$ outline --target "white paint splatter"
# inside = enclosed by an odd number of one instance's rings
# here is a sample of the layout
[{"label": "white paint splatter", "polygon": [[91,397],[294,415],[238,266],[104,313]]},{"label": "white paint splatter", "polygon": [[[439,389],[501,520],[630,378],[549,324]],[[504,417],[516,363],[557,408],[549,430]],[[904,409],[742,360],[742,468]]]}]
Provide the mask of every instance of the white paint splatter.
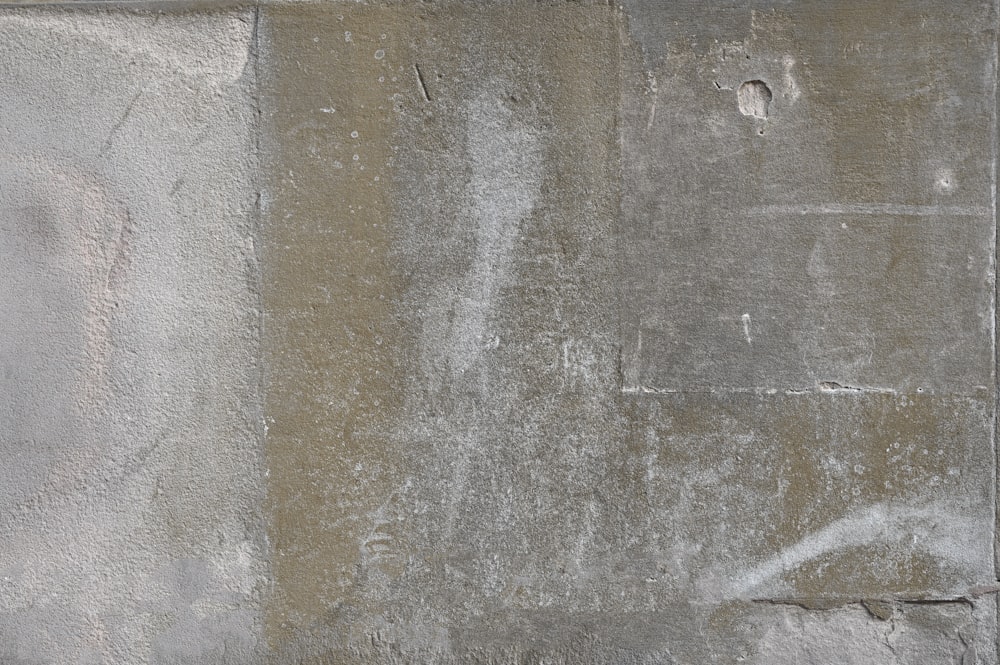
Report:
[{"label": "white paint splatter", "polygon": [[951,193],[956,187],[955,175],[953,170],[949,168],[941,168],[936,171],[934,178],[934,188],[937,193]]},{"label": "white paint splatter", "polygon": [[[720,575],[717,571],[702,578],[700,585],[708,596],[720,600],[780,592],[782,576],[809,562],[830,553],[841,552],[875,543],[907,541],[913,550],[929,553],[938,560],[964,570],[991,570],[991,535],[982,529],[982,520],[941,501],[920,506],[904,505],[884,502],[858,509],[780,551],[768,559],[736,575]],[[724,580],[719,588],[719,579]]]},{"label": "white paint splatter", "polygon": [[658,100],[658,86],[654,71],[647,71],[647,94],[652,94],[652,100],[650,110],[646,127],[647,131],[651,129],[654,124]]},{"label": "white paint splatter", "polygon": [[447,350],[449,367],[454,374],[464,373],[476,362],[488,341],[494,337],[487,329],[499,289],[511,276],[511,265],[521,222],[531,213],[539,194],[542,176],[540,140],[533,128],[524,123],[491,95],[482,94],[469,107],[468,153],[472,172],[467,192],[472,204],[471,215],[475,230],[476,245],[473,262],[456,301],[456,315]]},{"label": "white paint splatter", "polygon": [[795,58],[790,55],[783,56],[783,79],[785,91],[784,93],[788,100],[793,104],[801,95],[801,91],[798,85],[795,77],[793,73],[793,69],[796,63]]},{"label": "white paint splatter", "polygon": [[[502,289],[516,278],[514,266],[522,226],[532,211],[540,194],[543,174],[543,140],[532,117],[524,117],[508,107],[495,91],[504,89],[504,82],[485,81],[482,93],[471,101],[466,111],[466,155],[470,176],[464,192],[474,244],[469,268],[457,279],[444,279],[426,307],[433,313],[425,318],[422,347],[423,362],[429,376],[442,385],[469,383],[496,399],[504,399],[502,386],[495,385],[494,376],[482,356],[501,345],[501,332],[494,327]],[[450,535],[459,517],[461,502],[467,498],[474,456],[471,451],[481,446],[485,433],[475,428],[459,428],[446,434],[457,447],[448,464],[448,500],[444,510],[445,532]],[[475,411],[476,404],[466,403],[463,407]]]}]

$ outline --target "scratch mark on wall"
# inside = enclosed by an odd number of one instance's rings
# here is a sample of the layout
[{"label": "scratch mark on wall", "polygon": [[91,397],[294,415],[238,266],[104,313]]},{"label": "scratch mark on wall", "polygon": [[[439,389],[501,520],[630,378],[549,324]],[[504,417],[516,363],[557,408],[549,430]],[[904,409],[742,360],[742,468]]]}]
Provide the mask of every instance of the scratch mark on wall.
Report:
[{"label": "scratch mark on wall", "polygon": [[98,155],[104,155],[110,146],[113,139],[117,133],[125,124],[131,115],[136,103],[140,96],[144,93],[144,89],[140,89],[131,99],[128,103],[122,115],[116,123],[111,128],[99,151]]},{"label": "scratch mark on wall", "polygon": [[656,114],[658,99],[658,84],[654,72],[650,71],[647,74],[647,78],[648,94],[652,94],[652,101],[649,115],[646,127],[647,131],[651,129],[654,123]]},{"label": "scratch mark on wall", "polygon": [[418,64],[414,64],[413,68],[415,73],[422,93],[425,101],[429,102],[433,100],[430,95],[424,78]]},{"label": "scratch mark on wall", "polygon": [[909,205],[890,203],[816,203],[814,204],[780,205],[759,206],[749,210],[751,215],[883,215],[906,216],[987,216],[992,214],[990,208],[983,206]]},{"label": "scratch mark on wall", "polygon": [[785,95],[793,104],[801,95],[801,91],[793,74],[793,69],[796,63],[795,57],[789,55],[785,55],[782,60],[784,85],[786,90]]}]

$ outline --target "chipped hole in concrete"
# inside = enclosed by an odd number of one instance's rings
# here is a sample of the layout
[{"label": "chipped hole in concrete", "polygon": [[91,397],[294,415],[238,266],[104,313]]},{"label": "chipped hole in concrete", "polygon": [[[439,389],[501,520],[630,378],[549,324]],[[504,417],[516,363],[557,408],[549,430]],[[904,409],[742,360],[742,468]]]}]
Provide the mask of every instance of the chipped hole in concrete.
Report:
[{"label": "chipped hole in concrete", "polygon": [[744,115],[763,119],[767,118],[769,105],[773,98],[770,88],[761,80],[751,80],[743,83],[737,90],[737,99],[740,112]]}]

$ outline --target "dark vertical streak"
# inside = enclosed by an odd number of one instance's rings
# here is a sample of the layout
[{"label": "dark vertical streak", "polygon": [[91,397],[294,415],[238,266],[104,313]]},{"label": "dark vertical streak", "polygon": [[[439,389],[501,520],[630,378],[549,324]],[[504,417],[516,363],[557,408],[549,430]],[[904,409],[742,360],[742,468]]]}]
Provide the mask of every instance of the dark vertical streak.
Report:
[{"label": "dark vertical streak", "polygon": [[418,64],[414,64],[414,69],[424,97],[427,102],[432,101],[431,96],[429,94],[424,78]]}]

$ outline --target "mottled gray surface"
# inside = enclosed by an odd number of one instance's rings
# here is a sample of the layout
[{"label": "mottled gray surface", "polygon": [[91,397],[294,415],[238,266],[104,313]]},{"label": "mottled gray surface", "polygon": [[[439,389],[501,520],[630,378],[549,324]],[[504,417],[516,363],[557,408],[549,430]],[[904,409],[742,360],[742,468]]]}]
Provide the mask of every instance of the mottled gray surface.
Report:
[{"label": "mottled gray surface", "polygon": [[[637,390],[748,389],[812,389],[822,381],[878,390],[968,394],[993,385],[992,343],[993,315],[995,13],[983,2],[958,3],[946,11],[935,3],[801,2],[739,10],[715,8],[702,13],[670,10],[675,20],[664,20],[665,3],[640,4],[630,15],[630,28],[647,60],[634,62],[623,106],[624,232],[627,238],[626,386]],[[738,89],[746,81],[765,81],[773,97],[764,118],[738,113]]]},{"label": "mottled gray surface", "polygon": [[257,325],[253,242],[254,164],[252,12],[167,16],[45,11],[9,11],[0,15],[0,74],[4,89],[0,112],[0,180],[2,387],[0,494],[0,663],[247,663],[261,644],[259,602],[266,583],[260,503],[263,485],[257,391]]},{"label": "mottled gray surface", "polygon": [[856,664],[997,663],[994,350],[997,15],[996,2],[653,1],[536,3],[376,1],[213,6],[9,8],[0,12],[0,389],[0,453],[0,663],[310,664],[331,663]]}]

